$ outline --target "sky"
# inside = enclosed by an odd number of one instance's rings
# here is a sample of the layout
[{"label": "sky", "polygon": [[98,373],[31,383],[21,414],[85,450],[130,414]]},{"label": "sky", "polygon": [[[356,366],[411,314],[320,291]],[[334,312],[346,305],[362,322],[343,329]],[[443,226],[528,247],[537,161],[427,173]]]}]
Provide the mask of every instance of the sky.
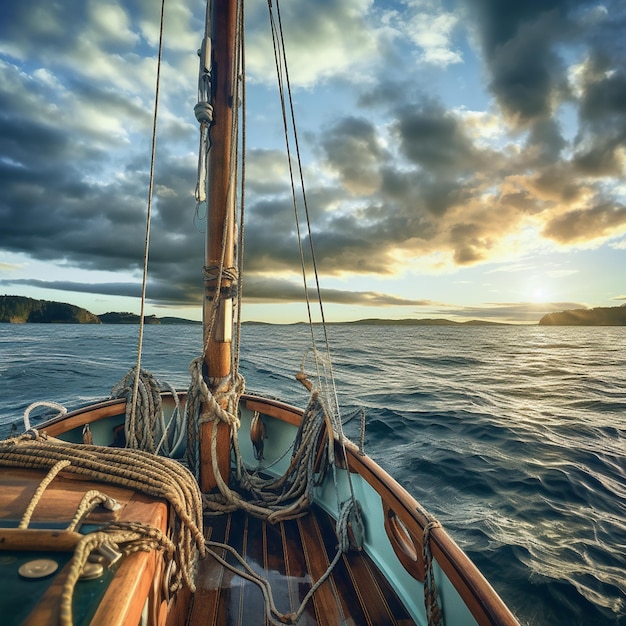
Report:
[{"label": "sky", "polygon": [[[397,0],[291,0],[280,5],[314,242],[327,321],[373,318],[434,318],[535,323],[548,311],[624,304],[626,299],[626,4],[621,0]],[[153,0],[3,0],[0,4],[0,293],[72,303],[99,314],[109,311],[138,311],[145,230],[160,3]],[[198,130],[193,111],[197,98],[198,51],[203,26],[204,4],[197,0],[167,0],[146,313],[201,319],[205,213],[195,202]],[[250,0],[246,4],[248,100],[244,320],[279,322],[305,321],[300,264],[265,2]]]}]

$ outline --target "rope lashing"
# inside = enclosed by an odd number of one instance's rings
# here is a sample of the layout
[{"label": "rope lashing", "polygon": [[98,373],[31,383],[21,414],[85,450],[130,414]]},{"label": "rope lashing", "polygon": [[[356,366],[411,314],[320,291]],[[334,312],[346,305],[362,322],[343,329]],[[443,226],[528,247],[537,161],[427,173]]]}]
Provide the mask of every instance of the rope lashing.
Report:
[{"label": "rope lashing", "polygon": [[[320,483],[330,463],[328,449],[332,446],[333,432],[326,410],[317,392],[314,392],[305,411],[294,443],[292,455],[289,466],[283,475],[277,478],[264,478],[259,475],[263,468],[251,472],[244,467],[239,449],[237,430],[231,432],[235,461],[237,465],[236,477],[237,487],[247,495],[242,496],[222,480],[215,460],[214,468],[219,494],[205,494],[203,498],[207,512],[220,513],[241,509],[259,518],[264,519],[271,523],[299,517],[305,514],[309,507],[313,496],[313,488]],[[212,441],[212,458],[216,459],[216,435]]]},{"label": "rope lashing", "polygon": [[221,269],[216,266],[205,267],[203,269],[203,279],[205,283],[208,283],[218,281],[230,281],[230,285],[226,286],[221,286],[219,296],[222,299],[232,299],[238,297],[238,279],[239,273],[237,267],[226,267]]},{"label": "rope lashing", "polygon": [[212,393],[205,381],[203,373],[203,360],[201,356],[192,361],[189,368],[191,376],[185,409],[187,426],[187,446],[186,457],[191,471],[195,473],[196,477],[199,470],[198,456],[199,424],[215,421],[220,421],[228,424],[232,432],[236,432],[240,425],[238,414],[238,407],[239,399],[245,388],[245,380],[239,373],[233,380],[229,377],[224,379]]},{"label": "rope lashing", "polygon": [[423,543],[423,555],[425,571],[424,590],[424,599],[428,626],[444,626],[444,619],[438,601],[438,593],[433,570],[433,559],[430,544],[430,535],[432,529],[441,527],[441,525],[437,520],[431,519],[424,528],[422,541]]},{"label": "rope lashing", "polygon": [[73,625],[72,606],[73,593],[76,584],[90,555],[101,546],[108,544],[114,544],[125,555],[140,551],[160,550],[172,556],[176,550],[175,544],[162,533],[158,528],[138,523],[126,522],[113,522],[101,530],[87,535],[79,541],[69,565],[69,569],[65,583],[61,592],[60,613],[61,626],[69,626]]}]

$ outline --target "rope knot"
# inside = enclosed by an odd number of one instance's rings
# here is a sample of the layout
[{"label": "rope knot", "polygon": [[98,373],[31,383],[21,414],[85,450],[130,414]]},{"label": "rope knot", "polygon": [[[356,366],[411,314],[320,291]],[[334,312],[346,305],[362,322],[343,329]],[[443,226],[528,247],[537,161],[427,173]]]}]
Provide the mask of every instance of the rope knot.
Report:
[{"label": "rope knot", "polygon": [[194,111],[197,121],[201,123],[204,122],[211,124],[213,121],[213,108],[211,104],[207,102],[199,102],[194,106]]}]

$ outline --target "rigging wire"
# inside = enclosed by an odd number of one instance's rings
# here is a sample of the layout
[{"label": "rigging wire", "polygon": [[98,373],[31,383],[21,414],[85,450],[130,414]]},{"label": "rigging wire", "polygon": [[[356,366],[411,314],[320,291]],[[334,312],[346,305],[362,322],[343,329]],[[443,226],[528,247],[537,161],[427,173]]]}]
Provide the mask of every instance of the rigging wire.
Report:
[{"label": "rigging wire", "polygon": [[239,370],[241,335],[243,286],[244,234],[246,166],[246,148],[247,144],[246,123],[246,76],[245,53],[245,20],[244,1],[238,4],[238,24],[239,44],[237,48],[239,55],[239,63],[234,66],[239,67],[241,98],[241,145],[240,149],[241,159],[240,190],[240,202],[237,243],[236,262],[238,269],[237,298],[237,305],[235,319],[236,326],[235,343],[232,353],[232,370],[235,378]]},{"label": "rigging wire", "polygon": [[[310,297],[307,282],[306,269],[296,194],[289,136],[288,118],[285,103],[285,88],[283,82],[283,77],[289,88],[289,81],[282,29],[276,25],[276,20],[274,16],[272,0],[268,0],[268,6],[278,85],[281,107],[288,165],[290,177],[295,221],[301,264],[304,293],[314,354],[317,355],[316,342],[313,327]],[[295,122],[293,116],[293,109],[291,109],[292,118],[291,123],[294,135],[296,131]],[[317,375],[320,376],[319,365],[315,356]],[[298,152],[298,165],[301,170],[300,156]],[[288,94],[291,99],[291,92],[288,88]]]},{"label": "rigging wire", "polygon": [[[293,138],[297,162],[300,187],[302,195],[302,202],[305,214],[311,258],[315,280],[318,304],[320,313],[328,362],[329,376],[333,390],[335,408],[338,413],[338,418],[340,423],[339,406],[330,356],[330,346],[321,292],[317,260],[313,243],[313,238],[301,157],[291,86],[286,58],[286,54],[279,3],[278,0],[274,0],[278,22],[278,36],[280,47],[279,51],[284,73],[289,106],[289,115],[293,132]],[[284,90],[282,80],[279,74],[279,84],[287,146],[290,173],[292,177],[292,190],[296,215],[296,223],[305,288],[307,306],[309,313],[309,323],[312,329],[312,321],[308,291],[306,283],[306,273],[302,243],[301,231],[300,231],[291,164],[291,155],[287,135],[287,125]],[[272,37],[274,38],[276,26],[272,16]],[[272,0],[267,0],[271,13]],[[317,369],[319,374],[319,365],[315,356]],[[315,355],[315,340],[313,336],[313,346]],[[279,64],[277,60],[277,72],[280,72]],[[274,45],[276,53],[278,41]]]},{"label": "rigging wire", "polygon": [[[289,169],[290,174],[296,225],[303,277],[304,288],[307,307],[317,374],[320,379],[320,365],[315,341],[303,249],[291,159],[291,151],[289,141],[288,122],[285,103],[285,85],[287,92],[287,100],[289,104],[289,118],[293,135],[297,166],[308,235],[311,258],[315,280],[318,304],[321,318],[325,345],[326,359],[323,365],[328,368],[328,375],[325,380],[330,379],[334,406],[331,412],[335,418],[333,426],[337,431],[343,443],[344,437],[340,409],[332,364],[330,345],[322,299],[318,268],[313,242],[313,237],[306,193],[291,86],[289,76],[279,0],[274,0],[278,25],[274,17],[272,0],[268,0],[268,5],[281,103]],[[348,481],[352,499],[354,495],[352,483],[348,474]],[[347,452],[342,444],[341,449],[347,467]],[[284,72],[284,86],[282,76]]]},{"label": "rigging wire", "polygon": [[[144,325],[144,320],[150,240],[150,234],[154,181],[158,111],[160,88],[160,81],[163,47],[163,39],[165,8],[165,0],[161,1],[160,25],[155,94],[151,148],[151,157],[148,194],[145,237],[141,298],[137,355],[137,360],[133,390],[131,416],[131,423],[134,424],[140,377],[141,361],[143,345]],[[126,424],[126,436],[129,443],[135,440],[134,426]]]}]

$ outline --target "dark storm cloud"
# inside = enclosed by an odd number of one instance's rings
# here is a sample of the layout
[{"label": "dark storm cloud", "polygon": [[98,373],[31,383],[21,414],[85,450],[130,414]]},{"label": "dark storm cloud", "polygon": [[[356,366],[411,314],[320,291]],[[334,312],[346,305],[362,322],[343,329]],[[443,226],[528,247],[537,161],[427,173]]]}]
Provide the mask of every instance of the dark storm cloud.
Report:
[{"label": "dark storm cloud", "polygon": [[78,283],[70,281],[51,281],[32,279],[17,279],[15,280],[5,279],[0,281],[0,285],[8,286],[15,285],[26,285],[48,289],[63,291],[70,291],[74,292],[124,296],[137,297],[141,296],[141,285],[134,283],[98,283],[94,284],[86,283]]},{"label": "dark storm cloud", "polygon": [[573,211],[557,217],[547,223],[544,232],[545,236],[564,244],[589,240],[605,236],[616,228],[626,226],[626,206],[600,204],[590,209]]},{"label": "dark storm cloud", "polygon": [[[356,177],[355,168],[374,191],[368,195],[366,202],[356,201],[349,212],[330,212],[324,215],[322,233],[315,233],[316,248],[321,252],[321,265],[326,272],[345,270],[383,274],[396,271],[398,266],[397,250],[418,256],[444,249],[449,250],[457,265],[467,265],[481,261],[504,225],[502,220],[493,216],[486,222],[483,212],[472,209],[473,198],[481,188],[482,171],[491,169],[497,171],[498,155],[491,150],[474,145],[462,118],[432,100],[418,102],[414,107],[406,105],[399,108],[390,127],[392,137],[405,160],[399,160],[378,148],[384,142],[379,129],[371,122],[351,117],[337,123],[322,141],[321,146],[341,181],[352,181],[344,186],[351,192]],[[355,157],[338,159],[334,155],[351,153]]]},{"label": "dark storm cloud", "polygon": [[452,179],[477,170],[486,165],[484,156],[467,135],[461,122],[456,116],[444,110],[438,103],[427,103],[420,106],[408,106],[397,112],[395,129],[401,149],[409,161],[436,175],[447,175]]},{"label": "dark storm cloud", "polygon": [[[141,296],[141,285],[137,283],[80,283],[68,281],[51,281],[31,279],[23,279],[13,280],[0,280],[2,286],[25,285],[54,290],[119,296],[136,297]],[[255,277],[245,281],[243,301],[273,303],[301,301],[303,297],[303,286],[286,280]],[[336,289],[321,289],[324,302],[352,305],[377,306],[432,306],[438,304],[429,300],[410,299],[378,292],[349,291]],[[196,291],[183,289],[175,283],[166,283],[151,280],[147,288],[147,297],[151,302],[175,305],[201,305],[202,301],[201,289]]]},{"label": "dark storm cloud", "polygon": [[[53,281],[33,279],[2,279],[0,284],[7,287],[14,286],[28,286],[65,292],[70,292],[140,298],[141,294],[141,283],[133,283],[112,282],[106,283],[82,283],[70,281]],[[147,300],[151,302],[178,306],[185,305],[202,305],[202,289],[188,290],[179,284],[159,281],[150,280],[147,286]],[[104,311],[91,311],[98,314]]]},{"label": "dark storm cloud", "polygon": [[568,10],[574,4],[569,0],[525,0],[521,2],[502,2],[498,0],[464,0],[468,16],[474,23],[490,75],[490,87],[500,105],[507,114],[523,123],[550,115],[552,92],[565,88],[563,77],[563,65],[554,48],[556,43],[572,36],[573,26]]},{"label": "dark storm cloud", "polygon": [[380,163],[389,159],[389,154],[379,143],[376,128],[372,123],[365,119],[353,117],[348,117],[341,120],[330,128],[324,139],[323,144],[328,164],[339,172],[343,184],[353,193],[370,193],[377,190],[380,173],[379,169]]},{"label": "dark storm cloud", "polygon": [[[623,176],[626,122],[625,44],[616,23],[625,26],[626,6],[613,1],[598,6],[592,3],[548,0],[508,3],[497,0],[462,0],[459,4],[482,51],[489,86],[508,123],[510,147],[488,147],[478,141],[468,118],[421,94],[419,84],[408,89],[400,83],[394,85],[387,76],[361,96],[361,103],[368,111],[390,109],[389,92],[394,94],[395,109],[391,126],[399,150],[416,169],[410,171],[398,160],[381,165],[382,183],[373,206],[380,207],[381,219],[368,222],[379,236],[381,265],[386,252],[394,246],[423,252],[448,252],[456,265],[471,265],[497,256],[501,250],[499,242],[523,226],[530,216],[536,216],[535,224],[544,224],[543,235],[562,244],[582,243],[586,238],[609,237],[624,232],[621,204],[616,195],[616,185]],[[564,129],[564,106],[576,111],[578,135],[571,139],[573,121]],[[567,56],[566,45],[576,50],[578,67]],[[404,229],[394,227],[403,220]]]},{"label": "dark storm cloud", "polygon": [[[543,124],[554,116],[560,103],[571,102],[578,109],[579,125],[573,173],[595,176],[616,176],[624,172],[619,151],[624,148],[626,137],[626,75],[624,71],[625,50],[623,34],[626,27],[626,5],[616,0],[609,0],[601,4],[568,0],[531,0],[523,2],[501,2],[497,0],[463,0],[480,42],[491,80],[490,87],[499,104],[514,122],[524,125]],[[562,51],[564,44],[586,47],[588,59],[582,72],[580,85],[572,84]],[[550,149],[547,137],[543,144],[552,151],[564,142],[556,133]],[[534,135],[540,134],[535,127]]]},{"label": "dark storm cloud", "polygon": [[[142,265],[147,199],[151,111],[137,95],[115,84],[116,74],[107,75],[107,56],[95,47],[88,50],[91,58],[78,59],[79,39],[72,32],[98,30],[98,19],[88,19],[82,2],[72,9],[71,3],[52,6],[43,4],[33,11],[26,10],[27,3],[10,3],[12,25],[21,24],[24,29],[7,31],[7,21],[1,21],[6,43],[0,50],[10,53],[0,60],[0,246],[7,251],[25,253],[42,261],[61,261],[68,267],[116,271],[139,271]],[[176,278],[177,290],[169,297],[186,299],[185,288],[201,290],[202,236],[194,225],[195,161],[173,153],[182,136],[194,139],[192,111],[187,127],[172,116],[159,122],[160,143],[153,213],[153,244],[150,261],[154,274],[154,298],[166,297],[166,281]],[[123,80],[132,83],[134,71],[139,94],[141,88],[143,67],[136,56],[130,55]],[[124,48],[120,33],[105,36],[110,45],[115,44],[119,61]],[[111,284],[102,286],[102,293],[127,295],[127,286]],[[102,79],[95,81],[84,72],[92,65],[103,70]],[[30,57],[26,72],[11,58]],[[25,32],[37,37],[46,29],[37,49]],[[38,69],[37,61],[50,61],[50,69]],[[94,291],[97,287],[88,285],[78,290]],[[125,48],[134,47],[131,36]]]},{"label": "dark storm cloud", "polygon": [[599,58],[595,55],[591,60],[582,75],[582,85],[583,93],[580,104],[581,129],[578,138],[578,150],[574,161],[577,171],[584,175],[600,177],[605,176],[620,176],[624,173],[623,151],[626,147],[626,71],[623,64],[624,58]]},{"label": "dark storm cloud", "polygon": [[[408,299],[388,294],[370,291],[350,291],[334,289],[321,289],[321,295],[324,302],[353,305],[378,306],[431,306],[437,303],[427,300]],[[279,302],[300,301],[303,297],[303,286],[286,280],[259,278],[253,278],[245,282],[244,293],[244,299],[253,300],[260,302]]]}]

